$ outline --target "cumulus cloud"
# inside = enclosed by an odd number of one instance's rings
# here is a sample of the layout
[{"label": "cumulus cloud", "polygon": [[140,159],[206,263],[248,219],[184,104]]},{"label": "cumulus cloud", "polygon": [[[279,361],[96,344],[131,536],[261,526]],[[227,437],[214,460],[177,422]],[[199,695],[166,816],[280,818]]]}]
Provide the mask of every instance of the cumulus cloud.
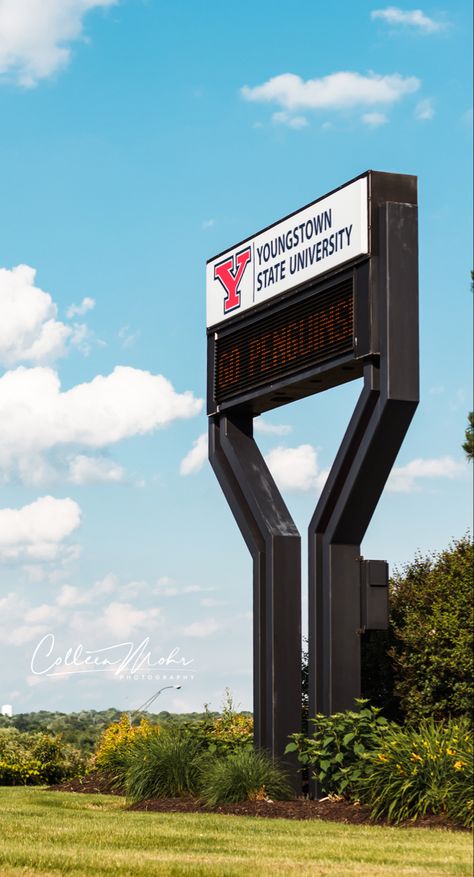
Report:
[{"label": "cumulus cloud", "polygon": [[7,367],[22,361],[36,363],[49,362],[65,354],[65,343],[73,330],[56,319],[57,309],[50,294],[35,286],[36,270],[26,265],[19,265],[11,270],[0,268],[0,362]]},{"label": "cumulus cloud", "polygon": [[361,106],[391,105],[406,95],[417,91],[420,86],[420,80],[413,76],[405,77],[399,74],[381,75],[371,72],[367,75],[346,71],[334,73],[318,79],[303,80],[300,76],[290,73],[281,74],[256,87],[243,86],[241,93],[245,100],[256,102],[270,102],[278,104],[286,111],[292,112],[304,109],[334,109],[338,110]]},{"label": "cumulus cloud", "polygon": [[279,424],[275,424],[259,417],[254,420],[254,431],[262,434],[285,435],[291,433],[292,429],[291,425]]},{"label": "cumulus cloud", "polygon": [[415,108],[414,114],[416,119],[420,121],[426,121],[431,120],[434,116],[434,103],[431,98],[427,98],[419,101]]},{"label": "cumulus cloud", "polygon": [[106,458],[100,457],[92,457],[80,454],[70,459],[68,480],[73,483],[79,485],[95,483],[119,483],[125,481],[125,470],[118,464]]},{"label": "cumulus cloud", "polygon": [[[29,368],[21,367],[4,374],[0,379],[0,470],[5,478],[15,472],[26,481],[34,479],[34,471],[41,472],[37,484],[50,476],[48,465],[44,463],[43,453],[56,449],[71,446],[99,449],[129,437],[148,433],[177,419],[189,418],[199,413],[202,407],[202,400],[196,399],[191,392],[177,393],[165,377],[129,367],[118,366],[107,376],[98,375],[92,381],[75,386],[62,393],[58,374],[53,369],[44,367]],[[80,457],[76,459],[72,472],[76,479],[91,479],[92,471],[102,479],[118,479],[120,472],[114,467],[106,469],[104,462],[93,463]]]},{"label": "cumulus cloud", "polygon": [[463,462],[455,461],[450,455],[445,457],[426,459],[418,458],[401,467],[395,467],[392,471],[387,484],[387,489],[392,492],[413,492],[420,488],[418,484],[419,479],[436,478],[445,478],[452,479],[466,475],[466,466]]},{"label": "cumulus cloud", "polygon": [[391,6],[384,9],[374,10],[371,13],[371,20],[381,19],[390,25],[399,25],[413,27],[426,34],[433,33],[445,29],[446,25],[444,23],[438,22],[423,13],[421,9],[409,10],[402,10],[397,7]]},{"label": "cumulus cloud", "polygon": [[138,630],[145,627],[149,629],[155,625],[160,613],[160,609],[156,608],[143,610],[136,608],[129,603],[115,602],[111,602],[104,610],[100,619],[100,626],[106,629],[113,635],[119,638],[127,639]]},{"label": "cumulus cloud", "polygon": [[276,482],[282,490],[287,489],[291,491],[304,492],[311,490],[321,490],[327,477],[327,471],[319,469],[316,449],[309,444],[303,444],[294,448],[290,448],[279,446],[270,451],[265,457],[266,462]]},{"label": "cumulus cloud", "polygon": [[180,474],[184,476],[197,472],[203,467],[208,455],[208,438],[207,433],[204,433],[195,440],[191,449],[181,462],[180,467]]},{"label": "cumulus cloud", "polygon": [[70,498],[60,499],[46,496],[37,499],[32,503],[18,509],[10,508],[0,509],[0,559],[6,560],[21,558],[39,560],[53,560],[59,555],[62,544],[80,525],[81,512],[78,504]]},{"label": "cumulus cloud", "polygon": [[374,112],[372,113],[367,113],[362,115],[362,121],[368,126],[373,128],[378,127],[387,123],[388,119],[386,115],[382,113]]},{"label": "cumulus cloud", "polygon": [[72,318],[76,316],[83,316],[87,312],[93,309],[96,303],[95,300],[89,297],[84,297],[79,305],[72,304],[66,311],[66,315],[68,318]]},{"label": "cumulus cloud", "polygon": [[58,70],[65,67],[69,61],[71,53],[70,43],[81,38],[83,31],[83,21],[86,14],[95,9],[113,6],[118,0],[3,0],[0,4],[0,77],[8,77],[24,87],[31,87],[37,84],[39,80],[49,77]]}]

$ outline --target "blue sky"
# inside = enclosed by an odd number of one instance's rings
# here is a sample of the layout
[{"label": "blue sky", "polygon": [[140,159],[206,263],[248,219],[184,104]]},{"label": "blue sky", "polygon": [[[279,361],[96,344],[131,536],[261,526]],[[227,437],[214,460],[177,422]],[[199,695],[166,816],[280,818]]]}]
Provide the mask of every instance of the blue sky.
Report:
[{"label": "blue sky", "polygon": [[[369,168],[419,175],[420,239],[421,403],[366,537],[362,553],[402,566],[419,550],[442,549],[471,526],[471,473],[460,449],[471,401],[471,174],[472,124],[470,3],[422,7],[343,2],[330,7],[301,0],[296,11],[283,3],[200,4],[149,0],[52,0],[5,0],[0,6],[1,215],[0,282],[0,482],[0,627],[2,631],[0,700],[16,710],[136,707],[162,685],[182,685],[162,693],[158,706],[179,711],[220,705],[226,685],[244,708],[251,708],[251,567],[249,555],[205,457],[205,260]],[[303,536],[360,389],[356,382],[265,415],[256,435]],[[121,657],[148,637],[153,659],[174,657],[151,672],[90,672],[77,655],[75,666],[64,667],[65,653],[78,647]],[[57,658],[53,676],[43,672]]]}]

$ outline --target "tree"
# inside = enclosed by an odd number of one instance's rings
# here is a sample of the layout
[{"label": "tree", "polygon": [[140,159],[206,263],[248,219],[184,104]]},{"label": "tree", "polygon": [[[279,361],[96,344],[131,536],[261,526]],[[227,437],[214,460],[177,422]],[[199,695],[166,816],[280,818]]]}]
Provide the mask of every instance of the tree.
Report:
[{"label": "tree", "polygon": [[468,460],[472,460],[474,457],[474,413],[472,410],[468,415],[468,425],[465,431],[465,441],[462,446]]}]

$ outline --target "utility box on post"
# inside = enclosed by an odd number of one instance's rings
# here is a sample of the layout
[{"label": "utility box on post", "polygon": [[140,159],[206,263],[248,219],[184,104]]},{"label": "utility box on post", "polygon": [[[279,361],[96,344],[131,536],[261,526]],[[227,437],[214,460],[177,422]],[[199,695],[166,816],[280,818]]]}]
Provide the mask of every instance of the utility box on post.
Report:
[{"label": "utility box on post", "polygon": [[389,611],[388,592],[388,580],[389,574],[387,561],[378,560],[361,560],[361,630],[383,630],[388,628],[388,615]]}]

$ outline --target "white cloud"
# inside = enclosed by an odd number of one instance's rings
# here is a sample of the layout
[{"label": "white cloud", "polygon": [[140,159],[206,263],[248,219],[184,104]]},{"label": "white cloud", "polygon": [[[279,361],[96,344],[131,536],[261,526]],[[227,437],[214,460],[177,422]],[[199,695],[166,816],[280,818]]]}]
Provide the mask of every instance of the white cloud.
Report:
[{"label": "white cloud", "polygon": [[362,115],[362,121],[367,125],[374,128],[386,124],[388,120],[387,116],[382,113],[375,112],[371,113],[367,113]]},{"label": "white cloud", "polygon": [[380,19],[391,25],[405,25],[416,28],[425,33],[433,33],[445,29],[446,25],[444,23],[438,22],[425,15],[422,10],[418,9],[414,10],[402,10],[397,7],[390,6],[385,9],[375,10],[371,11],[371,16],[372,20]]},{"label": "white cloud", "polygon": [[15,559],[21,557],[39,560],[52,560],[58,556],[63,542],[79,526],[81,513],[79,505],[70,498],[58,499],[46,495],[19,509],[7,508],[0,509],[0,559]]},{"label": "white cloud", "polygon": [[56,320],[57,309],[50,295],[35,285],[36,270],[26,265],[19,265],[11,270],[0,268],[0,362],[8,367],[22,360],[37,363],[51,361],[65,354],[65,344],[72,330],[61,322]]},{"label": "white cloud", "polygon": [[118,464],[106,458],[96,457],[91,457],[84,455],[77,455],[70,460],[68,481],[78,485],[96,483],[119,483],[124,481],[125,477],[125,470]]},{"label": "white cloud", "polygon": [[117,578],[112,573],[108,573],[104,578],[97,581],[92,587],[80,589],[74,586],[66,584],[61,587],[56,598],[56,605],[62,607],[70,608],[91,603],[102,597],[107,596],[114,592],[117,588],[118,584]]},{"label": "white cloud", "polygon": [[259,417],[254,420],[254,431],[262,434],[285,435],[291,433],[292,429],[291,425],[279,424],[275,424]]},{"label": "white cloud", "polygon": [[88,592],[84,592],[74,586],[68,585],[67,584],[62,586],[56,599],[57,606],[68,608],[75,607],[79,605],[82,605],[88,602]]},{"label": "white cloud", "polygon": [[453,479],[465,475],[468,470],[465,463],[455,461],[450,455],[445,457],[426,459],[418,458],[401,467],[395,467],[392,471],[387,484],[387,489],[392,492],[413,492],[419,489],[417,483],[419,479],[434,478],[444,478]]},{"label": "white cloud", "polygon": [[[40,472],[35,482],[40,483],[52,475],[42,455],[48,451],[73,445],[98,449],[132,436],[148,433],[177,419],[189,418],[199,413],[202,407],[202,400],[196,399],[191,392],[177,393],[165,377],[129,367],[119,366],[108,376],[98,375],[90,382],[77,385],[62,393],[58,374],[50,368],[43,367],[29,368],[20,367],[5,374],[0,378],[0,467],[4,478],[16,471],[26,481],[35,481],[35,471]],[[104,464],[79,461],[75,467],[76,477],[84,477],[86,468],[90,477],[92,468],[104,478]],[[109,468],[108,475],[118,477],[118,472]]]},{"label": "white cloud", "polygon": [[275,124],[280,124],[295,129],[301,129],[308,126],[309,123],[305,117],[296,115],[292,115],[283,111],[273,113],[272,120]]},{"label": "white cloud", "polygon": [[198,437],[193,443],[193,447],[183,459],[180,465],[180,474],[184,476],[197,472],[203,467],[208,455],[208,437],[206,432]]},{"label": "white cloud", "polygon": [[79,305],[72,304],[66,311],[66,315],[68,318],[72,318],[76,316],[83,316],[87,312],[93,309],[96,303],[95,300],[89,297],[84,297]]},{"label": "white cloud", "polygon": [[211,219],[203,220],[201,224],[201,228],[204,230],[211,228],[215,225],[215,221],[213,218],[209,218]]},{"label": "white cloud", "polygon": [[430,120],[434,117],[434,103],[431,98],[427,98],[419,101],[416,106],[414,112],[415,118],[421,121],[425,121]]},{"label": "white cloud", "polygon": [[312,490],[320,490],[324,484],[328,473],[323,470],[319,470],[316,449],[307,443],[294,448],[289,448],[280,446],[273,449],[265,457],[266,462],[272,474],[280,488],[301,492]]},{"label": "white cloud", "polygon": [[126,639],[132,635],[137,629],[145,627],[150,628],[155,626],[160,612],[159,608],[141,610],[134,607],[129,603],[111,602],[104,610],[100,619],[100,627],[107,630],[113,635],[117,637]]},{"label": "white cloud", "polygon": [[371,72],[366,75],[343,70],[318,79],[304,80],[299,76],[291,73],[277,75],[261,85],[254,87],[244,86],[241,90],[242,96],[247,100],[257,102],[275,102],[287,111],[295,111],[299,109],[344,109],[357,106],[391,105],[406,95],[415,92],[420,86],[420,81],[415,76],[405,77],[397,73],[389,75],[381,75]]},{"label": "white cloud", "polygon": [[46,78],[67,65],[71,52],[69,45],[72,41],[80,39],[82,35],[84,17],[88,12],[101,7],[113,6],[118,0],[3,0],[0,4],[0,75],[8,75],[24,87],[32,87],[40,80]]}]

